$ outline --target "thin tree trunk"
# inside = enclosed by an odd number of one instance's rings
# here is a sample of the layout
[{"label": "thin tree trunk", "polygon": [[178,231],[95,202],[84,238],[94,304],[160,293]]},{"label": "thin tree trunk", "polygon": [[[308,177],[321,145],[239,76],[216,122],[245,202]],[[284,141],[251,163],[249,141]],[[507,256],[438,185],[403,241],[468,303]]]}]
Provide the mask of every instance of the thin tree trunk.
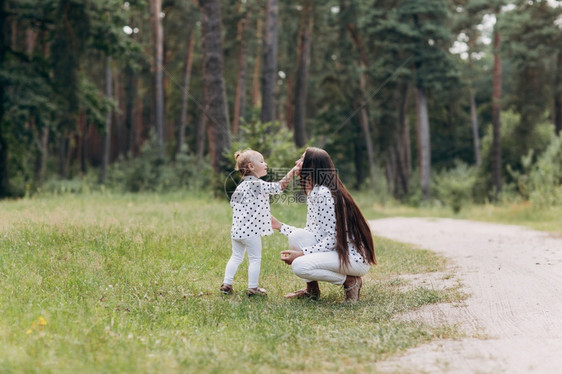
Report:
[{"label": "thin tree trunk", "polygon": [[354,145],[355,155],[354,160],[355,168],[356,186],[359,190],[363,185],[365,178],[365,171],[364,164],[365,156],[363,151],[364,143],[362,137],[362,130],[358,122],[353,120],[354,133]]},{"label": "thin tree trunk", "polygon": [[[107,169],[109,164],[110,156],[111,134],[111,127],[112,111],[108,110],[106,117],[105,130],[103,139],[102,152],[102,162],[100,174],[100,183],[105,183],[107,175]],[[107,99],[110,100],[112,99],[112,74],[111,69],[112,59],[109,55],[106,60],[105,77],[105,94]]]},{"label": "thin tree trunk", "polygon": [[266,27],[264,49],[264,63],[262,77],[262,103],[260,120],[263,123],[274,121],[275,117],[274,109],[276,77],[277,71],[277,50],[278,28],[278,0],[267,0],[266,23]]},{"label": "thin tree trunk", "polygon": [[84,110],[81,110],[78,117],[78,123],[79,143],[78,148],[79,154],[80,170],[83,175],[87,172],[86,159],[86,137],[87,127],[86,114]]},{"label": "thin tree trunk", "polygon": [[360,124],[362,128],[365,139],[367,150],[367,154],[369,165],[369,171],[371,187],[374,188],[376,178],[375,171],[375,156],[374,147],[372,141],[368,118],[366,96],[366,78],[364,73],[366,66],[361,63],[361,69],[362,71],[359,77],[360,79],[361,101],[361,106],[359,120]]},{"label": "thin tree trunk", "polygon": [[125,88],[124,86],[125,94],[125,116],[124,123],[126,134],[126,147],[124,150],[125,155],[129,158],[129,152],[133,153],[135,141],[135,135],[136,131],[135,124],[136,123],[135,116],[135,104],[137,95],[137,79],[136,75],[131,67],[127,65],[125,68]]},{"label": "thin tree trunk", "polygon": [[297,147],[303,147],[307,141],[307,136],[305,128],[306,108],[308,77],[310,58],[311,36],[313,25],[312,5],[309,1],[305,1],[302,13],[301,30],[299,37],[298,60],[294,100],[295,104],[294,109],[294,140]]},{"label": "thin tree trunk", "polygon": [[476,165],[480,167],[481,161],[480,149],[479,140],[479,128],[476,104],[474,92],[471,88],[470,93],[471,114],[472,124],[473,140]]},{"label": "thin tree trunk", "polygon": [[157,137],[160,147],[161,154],[163,154],[164,136],[164,101],[163,78],[163,35],[162,22],[160,16],[162,8],[162,0],[149,0],[151,11],[153,37],[154,49],[154,78],[155,100],[155,128]]},{"label": "thin tree trunk", "polygon": [[119,69],[115,69],[113,78],[114,88],[113,95],[117,109],[113,114],[114,118],[113,119],[115,128],[114,132],[117,136],[116,142],[111,144],[113,145],[110,155],[110,163],[122,155],[125,151],[128,145],[128,135],[124,120],[124,73]]},{"label": "thin tree trunk", "polygon": [[221,27],[220,4],[218,0],[200,0],[203,52],[204,88],[207,119],[206,123],[209,145],[210,161],[215,172],[219,174],[228,170],[229,160],[224,153],[230,146],[230,127],[227,106],[225,85],[223,73],[223,63],[221,39]]},{"label": "thin tree trunk", "polygon": [[260,108],[261,106],[260,74],[261,68],[261,62],[263,38],[262,32],[263,26],[263,22],[261,18],[258,18],[257,22],[256,43],[256,53],[254,67],[252,83],[252,96],[251,100],[252,108]]},{"label": "thin tree trunk", "polygon": [[368,121],[367,104],[366,77],[366,70],[369,65],[366,53],[361,42],[357,31],[355,25],[351,24],[346,25],[346,26],[356,47],[360,57],[360,70],[361,70],[359,78],[360,82],[361,102],[361,106],[359,120],[365,139],[367,150],[367,154],[369,165],[369,171],[371,187],[373,187],[375,182],[375,155],[374,148],[371,137],[370,129]]},{"label": "thin tree trunk", "polygon": [[[246,81],[247,59],[247,40],[246,36],[250,17],[250,13],[246,10],[246,16],[242,19],[240,21],[238,25],[238,37],[240,48],[238,58],[238,66],[237,81],[234,105],[234,111],[232,129],[234,134],[238,133],[239,129],[240,118],[245,118],[245,101]],[[239,13],[241,13],[241,9],[242,3],[239,3]]]},{"label": "thin tree trunk", "polygon": [[68,158],[69,152],[70,135],[67,130],[63,130],[59,136],[59,145],[58,149],[59,165],[59,169],[60,175],[62,179],[67,179],[68,177],[69,162]]},{"label": "thin tree trunk", "polygon": [[494,63],[493,76],[493,87],[492,110],[493,137],[492,146],[492,153],[493,157],[492,164],[492,174],[493,184],[495,188],[495,196],[497,198],[502,189],[501,150],[500,130],[501,130],[500,114],[501,86],[501,62],[499,54],[500,42],[501,41],[499,32],[494,29],[493,46]]},{"label": "thin tree trunk", "polygon": [[187,110],[188,106],[189,90],[191,75],[193,57],[194,37],[194,30],[190,28],[188,38],[188,46],[186,54],[185,64],[184,71],[184,81],[182,89],[182,95],[180,119],[179,124],[176,147],[176,155],[180,154],[182,147],[185,141],[185,131],[187,123]]},{"label": "thin tree trunk", "polygon": [[[0,79],[0,197],[8,196],[10,192],[9,170],[8,144],[5,136],[6,130],[4,127],[4,104],[4,95],[5,91],[4,84],[4,79]],[[5,44],[6,33],[4,32],[5,24],[7,16],[5,10],[5,0],[0,0],[0,66],[3,66],[5,57],[6,43]]]},{"label": "thin tree trunk", "polygon": [[198,163],[202,162],[204,154],[205,149],[206,137],[205,138],[206,130],[206,126],[205,115],[202,113],[199,119],[197,127],[196,151],[196,155]]},{"label": "thin tree trunk", "polygon": [[35,163],[34,177],[36,185],[41,186],[44,182],[45,178],[46,164],[48,152],[49,127],[43,123],[40,130],[38,127],[40,137],[38,143],[38,151],[36,156]]},{"label": "thin tree trunk", "polygon": [[294,127],[294,115],[295,107],[294,102],[295,104],[294,97],[294,79],[292,75],[289,75],[286,80],[286,90],[287,94],[285,104],[285,121],[287,128],[292,130]]},{"label": "thin tree trunk", "polygon": [[430,179],[431,163],[430,140],[430,134],[427,101],[424,90],[420,87],[416,88],[417,118],[418,150],[419,159],[420,179],[423,197],[424,200],[428,200],[430,196]]},{"label": "thin tree trunk", "polygon": [[554,122],[556,134],[558,135],[562,134],[562,52],[559,52],[557,58],[556,86],[555,94],[554,107]]},{"label": "thin tree trunk", "polygon": [[409,190],[409,183],[411,172],[411,154],[410,147],[409,126],[407,118],[407,111],[409,103],[409,85],[403,85],[402,89],[398,89],[396,101],[399,103],[397,117],[398,120],[394,143],[396,145],[392,149],[395,153],[396,167],[393,195],[397,198],[402,198],[408,194]]},{"label": "thin tree trunk", "polygon": [[32,55],[35,48],[36,42],[38,35],[38,33],[32,29],[28,28],[27,30],[26,28],[26,53],[29,57],[30,56]]}]

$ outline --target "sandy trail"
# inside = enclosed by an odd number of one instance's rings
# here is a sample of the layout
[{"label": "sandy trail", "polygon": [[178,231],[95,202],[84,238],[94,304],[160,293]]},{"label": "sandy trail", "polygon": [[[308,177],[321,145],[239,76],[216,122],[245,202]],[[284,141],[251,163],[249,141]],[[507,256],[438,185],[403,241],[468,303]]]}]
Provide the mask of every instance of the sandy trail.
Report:
[{"label": "sandy trail", "polygon": [[[380,363],[376,368],[381,372],[426,373],[562,373],[562,238],[520,227],[449,219],[399,218],[389,218],[369,222],[375,234],[403,242],[412,243],[450,258],[454,272],[463,284],[463,291],[470,295],[462,305],[443,304],[429,306],[404,317],[436,323],[456,324],[469,337],[459,340],[441,340],[409,350],[405,354]],[[430,281],[432,286],[441,287],[439,278],[432,277]]]}]

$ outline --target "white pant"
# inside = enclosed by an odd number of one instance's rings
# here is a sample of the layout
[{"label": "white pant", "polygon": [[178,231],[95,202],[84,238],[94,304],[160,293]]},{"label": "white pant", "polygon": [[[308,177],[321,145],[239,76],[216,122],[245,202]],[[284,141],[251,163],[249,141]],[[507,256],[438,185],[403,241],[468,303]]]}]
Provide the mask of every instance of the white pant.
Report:
[{"label": "white pant", "polygon": [[[307,282],[314,281],[323,281],[338,285],[344,284],[347,275],[354,276],[364,276],[368,271],[371,265],[363,263],[350,262],[349,266],[342,269],[340,267],[339,256],[335,250],[327,252],[318,252],[304,255],[295,259],[292,264],[293,273]],[[312,233],[303,229],[295,229],[289,236],[289,247],[293,250],[302,250],[303,247],[309,247],[316,244],[317,242]]]},{"label": "white pant", "polygon": [[233,280],[239,266],[243,260],[245,252],[247,251],[249,260],[248,275],[248,288],[257,288],[261,265],[261,260],[262,244],[260,236],[253,237],[244,239],[232,239],[232,255],[226,266],[224,279],[223,283],[231,285],[233,284]]}]

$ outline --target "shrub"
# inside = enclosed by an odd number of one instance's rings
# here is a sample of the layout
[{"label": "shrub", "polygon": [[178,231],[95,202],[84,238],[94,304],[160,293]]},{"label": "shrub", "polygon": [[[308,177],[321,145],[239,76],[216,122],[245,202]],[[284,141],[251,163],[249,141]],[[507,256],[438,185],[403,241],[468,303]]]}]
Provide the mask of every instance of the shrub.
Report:
[{"label": "shrub", "polygon": [[510,168],[508,169],[510,173],[517,181],[517,188],[522,198],[526,199],[539,206],[550,206],[562,204],[562,135],[553,138],[550,144],[542,154],[538,158],[535,163],[532,162],[533,158],[533,152],[531,151],[525,156],[521,157],[521,162],[524,167],[522,172],[515,171]]},{"label": "shrub", "polygon": [[110,168],[108,174],[108,183],[110,187],[130,192],[141,192],[148,191],[163,192],[184,189],[190,189],[199,190],[210,184],[211,166],[207,161],[198,161],[196,156],[188,153],[185,147],[173,162],[166,157],[161,155],[160,146],[156,138],[152,136],[143,146],[139,156],[131,159],[122,159],[114,163]]},{"label": "shrub", "polygon": [[458,160],[455,160],[455,168],[442,172],[435,176],[435,190],[437,193],[437,197],[444,203],[452,208],[455,213],[459,213],[463,206],[470,202],[472,199],[472,192],[476,178],[476,173],[475,169]]},{"label": "shrub", "polygon": [[[516,137],[515,133],[518,126],[520,126],[520,116],[512,111],[506,111],[501,113],[501,137],[502,161],[502,170],[507,170],[507,173],[503,173],[505,186],[502,196],[512,189],[508,184],[517,183],[517,173],[524,172],[525,167],[522,163],[521,153],[522,145],[522,141]],[[478,171],[474,190],[475,200],[482,202],[490,199],[494,200],[494,186],[492,180],[492,126],[489,126],[485,135],[482,139],[482,165]],[[527,138],[523,142],[527,149],[526,154],[530,151],[534,150],[533,157],[537,156],[543,150],[547,147],[553,136],[553,125],[549,122],[543,122],[533,126],[533,128]],[[509,170],[507,165],[511,165]]]}]

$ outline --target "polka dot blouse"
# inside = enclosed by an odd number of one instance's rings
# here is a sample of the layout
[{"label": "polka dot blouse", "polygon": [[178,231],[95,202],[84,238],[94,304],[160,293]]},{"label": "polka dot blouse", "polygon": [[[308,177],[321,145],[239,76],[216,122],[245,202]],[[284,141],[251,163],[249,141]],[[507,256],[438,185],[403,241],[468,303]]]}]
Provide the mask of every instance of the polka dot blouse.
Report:
[{"label": "polka dot blouse", "polygon": [[258,236],[271,235],[273,232],[271,225],[271,218],[269,196],[282,193],[281,185],[277,182],[266,182],[254,176],[246,176],[241,184],[239,184],[231,197],[230,204],[233,210],[233,218],[231,232],[231,238],[236,239],[243,239]]},{"label": "polka dot blouse", "polygon": [[[305,229],[313,234],[317,242],[314,246],[302,248],[305,255],[317,252],[322,252],[335,251],[336,241],[336,226],[335,205],[333,197],[328,187],[319,185],[316,185],[307,197],[307,219]],[[365,263],[364,259],[357,251],[352,244],[348,240],[349,256],[350,262]],[[284,235],[289,236],[296,228],[292,226],[283,224],[280,231]]]}]

